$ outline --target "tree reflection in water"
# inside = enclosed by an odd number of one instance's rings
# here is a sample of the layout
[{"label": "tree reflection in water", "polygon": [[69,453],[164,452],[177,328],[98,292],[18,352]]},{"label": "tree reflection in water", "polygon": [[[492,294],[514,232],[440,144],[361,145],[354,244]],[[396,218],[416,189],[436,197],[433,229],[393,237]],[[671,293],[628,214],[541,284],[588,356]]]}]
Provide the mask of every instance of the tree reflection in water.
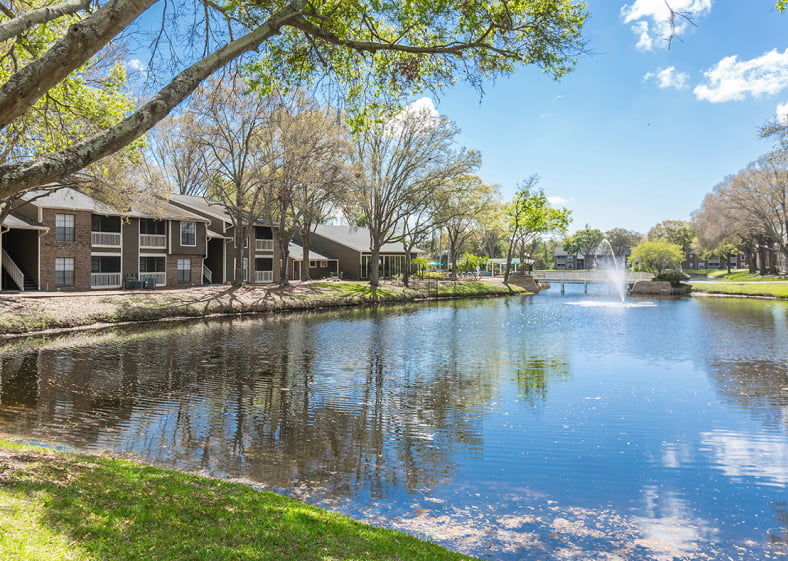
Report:
[{"label": "tree reflection in water", "polygon": [[0,422],[5,432],[42,442],[63,443],[78,449],[110,451],[165,466],[239,480],[283,492],[373,522],[412,531],[466,552],[498,559],[600,558],[647,559],[767,558],[785,550],[788,468],[785,464],[788,357],[786,308],[761,302],[738,307],[722,301],[664,301],[638,310],[563,305],[573,296],[467,302],[183,323],[162,330],[148,326],[47,340],[38,347],[17,344],[0,353]]}]

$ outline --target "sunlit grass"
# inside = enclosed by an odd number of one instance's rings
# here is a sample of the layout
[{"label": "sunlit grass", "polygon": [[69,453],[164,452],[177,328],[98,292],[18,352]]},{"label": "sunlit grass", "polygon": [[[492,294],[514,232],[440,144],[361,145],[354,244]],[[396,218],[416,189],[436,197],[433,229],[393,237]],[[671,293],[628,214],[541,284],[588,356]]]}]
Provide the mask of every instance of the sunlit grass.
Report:
[{"label": "sunlit grass", "polygon": [[788,298],[788,282],[749,282],[729,283],[722,281],[716,281],[712,282],[690,282],[693,292],[701,292],[715,294],[737,295],[748,296],[758,296],[780,298]]},{"label": "sunlit grass", "polygon": [[68,454],[37,448],[25,448],[0,440],[0,559],[27,561],[73,560],[78,561],[153,559],[163,561],[286,560],[299,561],[451,560],[472,559],[402,533],[363,525],[348,518],[274,494],[258,491],[246,486],[140,465],[115,459]]}]

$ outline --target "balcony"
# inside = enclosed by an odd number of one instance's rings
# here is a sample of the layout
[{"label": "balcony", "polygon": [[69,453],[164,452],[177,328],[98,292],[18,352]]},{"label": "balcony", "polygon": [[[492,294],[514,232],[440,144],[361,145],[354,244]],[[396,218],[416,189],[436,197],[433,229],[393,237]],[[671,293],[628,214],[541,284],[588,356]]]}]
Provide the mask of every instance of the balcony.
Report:
[{"label": "balcony", "polygon": [[116,248],[121,246],[121,232],[107,232],[93,231],[91,234],[91,242],[92,246],[107,247],[112,247]]},{"label": "balcony", "polygon": [[140,272],[139,277],[140,281],[144,281],[149,278],[155,278],[156,287],[166,286],[166,272]]},{"label": "balcony", "polygon": [[255,271],[255,284],[272,283],[273,281],[273,271]]},{"label": "balcony", "polygon": [[108,273],[91,273],[91,289],[102,289],[121,288],[122,284],[122,275],[120,272],[114,273]]},{"label": "balcony", "polygon": [[166,235],[160,234],[140,234],[140,248],[149,248],[162,249],[166,248]]},{"label": "balcony", "polygon": [[273,252],[273,240],[269,239],[255,239],[255,252]]}]

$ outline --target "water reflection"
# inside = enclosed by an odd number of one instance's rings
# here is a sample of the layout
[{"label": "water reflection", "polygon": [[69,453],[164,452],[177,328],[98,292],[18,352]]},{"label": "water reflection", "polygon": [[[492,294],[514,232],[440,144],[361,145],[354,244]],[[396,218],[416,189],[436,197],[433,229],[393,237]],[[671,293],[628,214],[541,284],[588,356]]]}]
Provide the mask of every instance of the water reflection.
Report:
[{"label": "water reflection", "polygon": [[377,523],[418,533],[477,556],[501,559],[605,558],[648,559],[764,558],[785,548],[785,492],[788,487],[788,437],[786,433],[788,343],[785,305],[759,302],[739,308],[724,300],[654,300],[643,306],[605,306],[603,296],[546,295],[535,298],[448,303],[178,324],[167,329],[140,328],[46,340],[39,349],[14,343],[0,357],[0,422],[3,432],[89,450],[110,450],[166,466],[230,478],[273,489]]}]

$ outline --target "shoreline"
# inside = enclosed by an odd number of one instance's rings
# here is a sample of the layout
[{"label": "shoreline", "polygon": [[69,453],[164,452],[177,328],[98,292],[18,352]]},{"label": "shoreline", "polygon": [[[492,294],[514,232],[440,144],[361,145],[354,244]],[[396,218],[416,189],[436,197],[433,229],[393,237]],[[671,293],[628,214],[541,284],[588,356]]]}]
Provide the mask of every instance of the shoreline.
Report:
[{"label": "shoreline", "polygon": [[374,289],[367,284],[344,281],[316,281],[294,284],[287,287],[229,286],[196,287],[191,289],[102,293],[97,292],[0,295],[0,340],[94,330],[163,321],[172,322],[188,320],[287,312],[310,311],[357,306],[437,300],[492,297],[534,294],[516,284],[504,285],[502,281],[485,279],[477,281],[438,281],[430,283],[418,281],[410,288],[386,284]]}]

